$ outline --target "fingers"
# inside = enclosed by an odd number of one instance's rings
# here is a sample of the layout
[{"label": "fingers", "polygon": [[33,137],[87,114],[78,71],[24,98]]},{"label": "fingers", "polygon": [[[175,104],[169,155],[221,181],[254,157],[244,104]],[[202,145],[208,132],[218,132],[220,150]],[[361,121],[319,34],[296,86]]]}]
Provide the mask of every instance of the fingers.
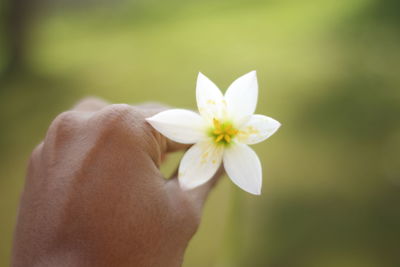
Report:
[{"label": "fingers", "polygon": [[[207,199],[209,194],[224,174],[224,169],[222,164],[214,176],[206,183],[200,186],[190,190],[184,190],[180,187],[179,182],[177,178],[177,171],[174,177],[166,182],[167,189],[172,190],[178,190],[182,193],[188,198],[198,211],[201,211],[203,207],[205,202]],[[175,193],[172,195],[181,195]]]},{"label": "fingers", "polygon": [[[185,195],[200,212],[209,194],[220,179],[224,172],[222,165],[211,180],[202,185],[191,190],[184,191],[180,188],[178,179],[171,179],[166,182],[170,190],[172,190],[177,193],[176,190],[180,191],[178,195]],[[91,112],[96,112],[102,110],[104,107],[109,106],[109,103],[99,98],[89,97],[81,100],[73,107],[72,111]],[[134,110],[139,113],[138,115],[143,118],[148,118],[160,112],[170,109],[170,107],[159,103],[150,102],[148,103],[134,105]],[[158,132],[149,125],[158,139],[163,157],[167,153],[186,149],[191,145],[177,143],[167,138]],[[174,176],[175,178],[177,175],[177,171]]]},{"label": "fingers", "polygon": [[[95,97],[88,97],[79,101],[71,110],[77,111],[86,112],[95,112],[109,105],[108,101]],[[150,117],[162,111],[169,109],[171,107],[155,102],[141,103],[143,104],[133,105],[141,112],[143,117],[146,118]],[[189,145],[177,143],[167,138],[160,134],[160,143],[164,153],[173,152],[182,150],[187,149]]]},{"label": "fingers", "polygon": [[[135,105],[135,107],[139,108],[146,119],[158,113],[166,110],[171,108],[171,107],[155,102],[147,102],[149,103],[138,104],[140,105]],[[166,153],[179,151],[187,149],[190,145],[178,143],[171,140],[167,138],[161,134],[159,134],[161,139],[161,142],[165,148],[164,152],[166,152]]]},{"label": "fingers", "polygon": [[[174,173],[166,183],[168,188],[171,190],[179,190],[186,195],[199,210],[201,210],[209,194],[214,187],[223,175],[224,171],[222,164],[221,166],[213,177],[206,183],[202,185],[191,190],[184,191],[180,188],[178,179],[177,178],[179,166]],[[151,102],[153,103],[146,103],[135,106],[138,107],[142,110],[146,118],[150,117],[162,111],[169,109],[170,107],[157,103]],[[166,152],[170,152],[187,149],[191,145],[177,143],[161,135],[164,141],[167,143],[166,148],[167,146]]]},{"label": "fingers", "polygon": [[[88,97],[79,101],[72,109],[73,111],[86,112],[97,112],[101,110],[105,107],[111,105],[106,101],[96,97]],[[191,145],[177,143],[167,138],[158,132],[150,126],[153,131],[159,142],[162,153],[162,157],[165,157],[166,153],[178,151],[187,149]],[[136,111],[139,111],[140,114],[137,114],[144,118],[148,118],[162,111],[169,109],[171,107],[155,102],[149,102],[145,103],[134,105]]]},{"label": "fingers", "polygon": [[224,174],[224,169],[222,165],[221,166],[213,177],[212,179],[211,179],[206,183],[202,185],[191,190],[185,191],[194,202],[196,206],[197,204],[198,206],[201,210],[209,194]]}]

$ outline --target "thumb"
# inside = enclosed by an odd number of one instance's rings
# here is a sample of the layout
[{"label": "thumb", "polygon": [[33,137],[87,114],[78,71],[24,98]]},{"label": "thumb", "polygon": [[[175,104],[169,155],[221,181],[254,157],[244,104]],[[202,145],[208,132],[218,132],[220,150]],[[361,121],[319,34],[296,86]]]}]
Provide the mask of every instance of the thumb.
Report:
[{"label": "thumb", "polygon": [[[138,108],[144,117],[144,118],[148,118],[156,114],[166,110],[171,109],[171,107],[160,103],[154,102],[149,102],[140,104],[137,105],[133,105]],[[157,134],[160,138],[160,142],[163,154],[165,153],[174,152],[187,149],[190,145],[186,144],[183,144],[175,142],[167,138],[163,135],[159,133],[154,129],[153,130],[158,133]]]},{"label": "thumb", "polygon": [[202,185],[189,190],[183,188],[179,185],[179,181],[177,178],[176,173],[174,178],[167,181],[167,186],[170,190],[174,190],[179,191],[180,194],[174,194],[177,195],[183,195],[191,201],[191,202],[198,211],[201,212],[204,205],[210,193],[219,181],[225,172],[223,166],[221,166],[214,175],[209,181]]}]

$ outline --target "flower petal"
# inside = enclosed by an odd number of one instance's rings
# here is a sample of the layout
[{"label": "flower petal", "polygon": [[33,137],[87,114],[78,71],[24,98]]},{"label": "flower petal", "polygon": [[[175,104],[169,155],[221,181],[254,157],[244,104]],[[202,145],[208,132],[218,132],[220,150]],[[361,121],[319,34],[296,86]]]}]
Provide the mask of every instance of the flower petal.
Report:
[{"label": "flower petal", "polygon": [[179,168],[179,182],[182,188],[188,190],[196,187],[205,183],[213,177],[220,165],[222,160],[223,150],[223,146],[217,146],[208,139],[206,139],[192,146],[184,155],[181,161]]},{"label": "flower petal", "polygon": [[198,76],[196,90],[196,94],[197,104],[200,114],[211,122],[213,118],[220,118],[223,110],[225,106],[224,98],[221,92],[215,84],[205,76],[201,73],[199,73]]},{"label": "flower petal", "polygon": [[233,144],[230,148],[225,149],[223,157],[224,166],[225,170],[232,181],[238,186],[244,190],[252,194],[259,195],[261,194],[262,178],[262,170],[260,161],[257,155],[251,148],[244,144]]},{"label": "flower petal", "polygon": [[239,142],[247,144],[255,144],[263,141],[268,138],[276,132],[281,125],[279,122],[272,118],[262,115],[255,114],[251,116],[249,120],[240,128],[237,136],[236,136]]},{"label": "flower petal", "polygon": [[191,144],[195,143],[204,138],[205,134],[204,125],[204,121],[199,114],[189,110],[179,109],[171,109],[159,113],[151,117],[146,119],[155,129],[168,138],[174,141],[181,143],[187,144]]},{"label": "flower petal", "polygon": [[252,71],[235,80],[228,89],[225,94],[225,99],[227,103],[227,107],[230,117],[238,123],[245,118],[253,114],[256,108],[258,95],[258,85],[257,80],[256,71]]}]

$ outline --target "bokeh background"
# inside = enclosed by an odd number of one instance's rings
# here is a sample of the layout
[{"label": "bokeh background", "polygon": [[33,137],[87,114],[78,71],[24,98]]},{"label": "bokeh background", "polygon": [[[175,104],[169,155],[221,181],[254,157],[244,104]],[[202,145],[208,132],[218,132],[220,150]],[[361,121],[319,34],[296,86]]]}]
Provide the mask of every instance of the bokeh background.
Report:
[{"label": "bokeh background", "polygon": [[[0,224],[0,266],[9,266],[13,230],[29,152],[43,137],[49,124],[57,114],[69,108],[82,97],[95,95],[116,103],[164,102],[172,106],[195,109],[195,82],[198,71],[202,71],[225,90],[235,78],[253,69],[257,70],[260,87],[258,113],[267,114],[284,124],[278,133],[265,142],[254,147],[261,157],[264,170],[263,194],[257,198],[237,189],[225,176],[210,197],[199,232],[191,242],[185,258],[184,267],[210,266],[323,267],[400,267],[400,2],[396,0],[205,0],[201,1],[155,0],[2,0],[0,8]],[[173,155],[163,169],[167,174],[173,169],[181,154]]]}]

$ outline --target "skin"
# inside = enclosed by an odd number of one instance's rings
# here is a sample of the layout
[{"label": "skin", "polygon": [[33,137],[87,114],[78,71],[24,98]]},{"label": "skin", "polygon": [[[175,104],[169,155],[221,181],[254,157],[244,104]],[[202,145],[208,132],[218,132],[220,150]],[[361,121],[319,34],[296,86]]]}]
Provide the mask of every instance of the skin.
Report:
[{"label": "skin", "polygon": [[221,169],[212,180],[204,185],[189,191],[182,191],[175,177],[167,181],[160,172],[159,167],[167,153],[187,148],[187,146],[170,141],[156,131],[144,119],[166,108],[155,105],[130,106],[123,104],[110,105],[100,99],[87,99],[82,101],[71,110],[60,114],[51,124],[44,140],[33,152],[30,159],[24,190],[22,194],[15,233],[12,266],[181,266],[185,249],[199,226],[203,204],[217,179],[222,173]]}]

